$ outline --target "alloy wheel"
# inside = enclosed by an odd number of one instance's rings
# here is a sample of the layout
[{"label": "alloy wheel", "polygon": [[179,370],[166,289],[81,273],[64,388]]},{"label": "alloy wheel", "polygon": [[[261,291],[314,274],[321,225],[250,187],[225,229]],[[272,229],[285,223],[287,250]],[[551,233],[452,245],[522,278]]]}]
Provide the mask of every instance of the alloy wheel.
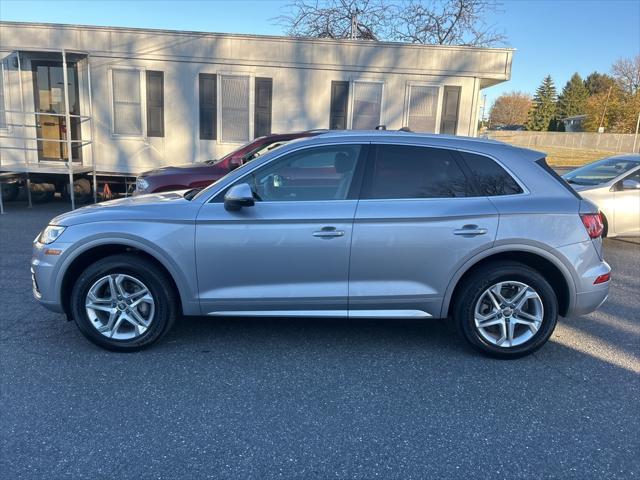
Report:
[{"label": "alloy wheel", "polygon": [[544,318],[544,310],[542,300],[537,291],[525,283],[514,281],[503,281],[495,284],[485,290],[479,298],[475,305],[474,314],[475,327],[482,338],[493,345],[505,348],[521,345],[531,339],[539,330]]},{"label": "alloy wheel", "polygon": [[99,333],[109,338],[119,340],[131,340],[143,335],[148,329],[154,317],[155,309],[155,301],[150,291],[140,280],[125,274],[109,274],[98,279],[89,289],[85,299],[85,309],[90,322]]}]

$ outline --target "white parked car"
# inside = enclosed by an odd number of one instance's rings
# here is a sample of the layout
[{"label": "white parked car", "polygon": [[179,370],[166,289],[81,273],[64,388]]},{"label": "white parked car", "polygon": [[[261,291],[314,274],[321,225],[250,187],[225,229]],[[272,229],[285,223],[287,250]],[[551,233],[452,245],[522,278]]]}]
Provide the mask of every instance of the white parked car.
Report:
[{"label": "white parked car", "polygon": [[609,157],[589,164],[565,174],[563,178],[583,197],[595,203],[602,212],[605,228],[603,236],[613,237],[618,236],[640,236],[640,155],[636,154]]}]

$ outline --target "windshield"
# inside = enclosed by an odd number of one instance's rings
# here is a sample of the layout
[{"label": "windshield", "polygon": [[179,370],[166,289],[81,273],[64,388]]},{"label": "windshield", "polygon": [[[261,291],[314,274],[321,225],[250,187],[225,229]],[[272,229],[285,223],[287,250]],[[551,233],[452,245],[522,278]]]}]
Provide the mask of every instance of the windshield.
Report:
[{"label": "windshield", "polygon": [[611,158],[606,158],[577,169],[564,175],[563,178],[569,183],[579,185],[597,185],[608,182],[632,169],[640,164],[640,161],[621,158],[613,157]]}]

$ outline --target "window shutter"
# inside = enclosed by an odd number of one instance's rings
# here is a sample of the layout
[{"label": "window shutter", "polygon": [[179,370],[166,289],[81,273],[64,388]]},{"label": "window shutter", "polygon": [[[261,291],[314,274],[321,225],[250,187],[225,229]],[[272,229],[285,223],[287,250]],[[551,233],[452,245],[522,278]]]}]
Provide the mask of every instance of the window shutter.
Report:
[{"label": "window shutter", "polygon": [[4,64],[0,61],[0,128],[7,128],[6,121],[6,113],[4,89]]},{"label": "window shutter", "polygon": [[209,74],[201,73],[199,76],[199,101],[200,123],[200,139],[211,140],[215,140],[217,131],[216,89],[217,78],[215,74]]},{"label": "window shutter", "polygon": [[147,110],[147,137],[164,137],[164,97],[163,72],[159,71],[146,71],[146,88]]},{"label": "window shutter", "polygon": [[261,78],[255,77],[255,100],[254,137],[258,137],[271,134],[272,116],[272,78]]},{"label": "window shutter", "polygon": [[459,109],[459,101],[461,93],[461,87],[457,86],[444,86],[444,94],[441,118],[440,133],[455,135],[457,132],[457,128]]},{"label": "window shutter", "polygon": [[329,129],[338,129],[343,130],[347,128],[348,102],[349,86],[349,82],[345,81],[332,81],[331,86],[330,124]]},{"label": "window shutter", "polygon": [[419,85],[411,85],[409,99],[408,125],[411,130],[418,132],[424,132],[435,133],[436,129],[436,120],[438,97],[438,87]]}]

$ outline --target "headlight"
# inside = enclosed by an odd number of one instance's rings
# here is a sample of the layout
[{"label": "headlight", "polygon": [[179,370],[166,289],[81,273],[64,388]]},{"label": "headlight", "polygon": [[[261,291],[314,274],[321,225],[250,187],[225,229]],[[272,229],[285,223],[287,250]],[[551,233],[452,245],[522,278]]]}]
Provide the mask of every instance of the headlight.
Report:
[{"label": "headlight", "polygon": [[147,180],[145,178],[141,177],[137,177],[136,182],[136,189],[140,191],[145,191],[149,188],[149,184]]},{"label": "headlight", "polygon": [[48,225],[41,233],[38,238],[38,242],[44,244],[49,244],[55,241],[62,234],[66,227],[62,226]]}]

